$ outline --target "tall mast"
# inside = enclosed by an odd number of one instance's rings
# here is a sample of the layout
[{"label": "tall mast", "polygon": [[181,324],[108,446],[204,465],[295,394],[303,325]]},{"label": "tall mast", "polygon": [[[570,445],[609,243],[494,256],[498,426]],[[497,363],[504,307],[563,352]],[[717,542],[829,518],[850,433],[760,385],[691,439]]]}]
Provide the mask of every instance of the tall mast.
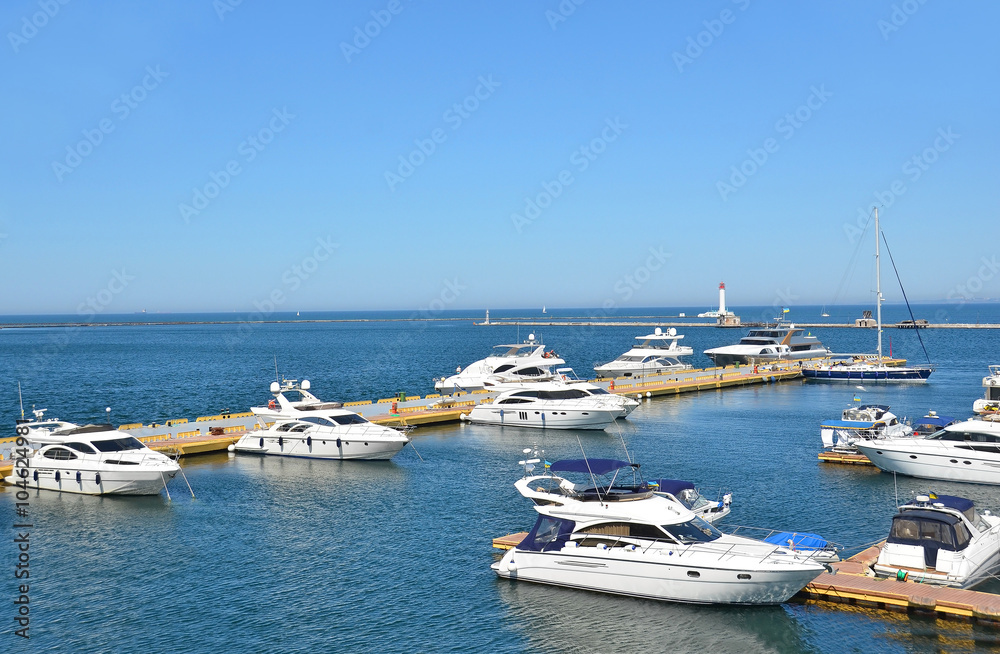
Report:
[{"label": "tall mast", "polygon": [[877,351],[879,364],[882,362],[882,331],[881,310],[882,298],[880,282],[880,260],[879,256],[880,252],[879,239],[880,231],[877,207],[875,207],[875,223],[876,245],[875,261],[876,269],[877,296],[876,300],[877,332]]}]

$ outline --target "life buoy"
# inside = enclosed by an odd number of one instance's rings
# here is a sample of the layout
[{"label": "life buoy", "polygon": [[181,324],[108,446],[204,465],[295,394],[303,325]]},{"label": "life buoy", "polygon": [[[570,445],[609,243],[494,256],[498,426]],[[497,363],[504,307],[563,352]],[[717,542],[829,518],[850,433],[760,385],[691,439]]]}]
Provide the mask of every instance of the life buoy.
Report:
[{"label": "life buoy", "polygon": [[563,381],[568,381],[568,377],[565,375],[561,375],[562,382]]},{"label": "life buoy", "polygon": [[268,403],[268,408],[271,409],[275,409],[277,408],[277,404],[275,400],[270,400]]}]

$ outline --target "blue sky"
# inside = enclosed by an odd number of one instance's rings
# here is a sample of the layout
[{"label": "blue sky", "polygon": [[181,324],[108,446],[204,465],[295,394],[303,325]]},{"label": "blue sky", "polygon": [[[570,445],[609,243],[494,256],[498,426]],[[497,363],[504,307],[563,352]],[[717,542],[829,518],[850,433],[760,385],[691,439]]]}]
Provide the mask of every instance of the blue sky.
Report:
[{"label": "blue sky", "polygon": [[[853,225],[876,204],[911,301],[1000,296],[997,183],[1000,170],[997,4],[984,2],[856,1],[794,5],[743,0],[690,3],[578,1],[518,3],[391,1],[271,4],[231,0],[164,3],[9,1],[0,9],[4,145],[0,174],[0,266],[5,282],[0,313],[121,313],[135,311],[213,311],[377,309],[713,305],[719,280],[727,282],[729,304],[820,304],[871,300],[873,236],[866,235],[857,265],[842,283],[860,237]],[[883,276],[889,299],[899,299],[890,272]]]}]

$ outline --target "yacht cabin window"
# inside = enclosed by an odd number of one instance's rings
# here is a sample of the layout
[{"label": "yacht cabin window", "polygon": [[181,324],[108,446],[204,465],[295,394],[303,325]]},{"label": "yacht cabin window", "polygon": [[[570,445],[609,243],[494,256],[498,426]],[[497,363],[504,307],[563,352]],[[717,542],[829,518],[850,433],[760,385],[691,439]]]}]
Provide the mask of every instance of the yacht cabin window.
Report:
[{"label": "yacht cabin window", "polygon": [[700,518],[695,518],[692,520],[684,523],[667,525],[662,526],[663,530],[675,538],[681,544],[691,544],[701,542],[708,542],[713,541],[721,537],[722,533],[710,524]]},{"label": "yacht cabin window", "polygon": [[133,437],[122,438],[106,440],[98,440],[92,442],[93,446],[98,450],[102,452],[113,452],[131,450],[143,449],[144,447],[142,443]]},{"label": "yacht cabin window", "polygon": [[331,416],[332,420],[336,422],[339,425],[364,424],[368,422],[365,418],[357,414],[349,413],[348,414]]},{"label": "yacht cabin window", "polygon": [[43,454],[44,457],[56,460],[73,460],[79,458],[71,451],[62,447],[54,447],[46,450]]},{"label": "yacht cabin window", "polygon": [[68,442],[63,445],[74,450],[87,454],[94,454],[97,452],[90,446],[85,443],[77,442]]}]

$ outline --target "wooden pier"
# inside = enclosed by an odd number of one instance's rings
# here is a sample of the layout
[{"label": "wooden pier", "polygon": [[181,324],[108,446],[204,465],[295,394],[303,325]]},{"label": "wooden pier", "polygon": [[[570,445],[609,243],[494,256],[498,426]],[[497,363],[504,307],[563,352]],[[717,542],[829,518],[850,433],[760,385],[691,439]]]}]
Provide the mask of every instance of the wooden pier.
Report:
[{"label": "wooden pier", "polygon": [[874,465],[865,455],[858,452],[852,453],[829,451],[823,451],[818,454],[818,458],[821,462],[842,464],[872,466]]},{"label": "wooden pier", "polygon": [[797,594],[799,598],[860,606],[868,608],[930,615],[938,617],[973,621],[1000,627],[1000,595],[925,584],[908,580],[904,581],[874,577],[871,569],[883,544],[879,543],[844,561],[832,564],[833,573],[823,573]]}]

